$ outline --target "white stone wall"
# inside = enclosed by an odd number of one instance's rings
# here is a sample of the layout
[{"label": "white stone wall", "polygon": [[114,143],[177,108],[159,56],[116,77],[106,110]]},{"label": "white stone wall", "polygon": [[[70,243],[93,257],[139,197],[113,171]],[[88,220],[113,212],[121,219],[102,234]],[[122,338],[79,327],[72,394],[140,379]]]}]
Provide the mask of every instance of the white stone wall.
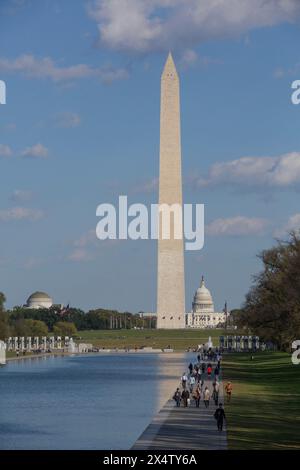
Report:
[{"label": "white stone wall", "polygon": [[0,365],[2,365],[6,364],[6,345],[4,341],[0,341]]},{"label": "white stone wall", "polygon": [[187,327],[203,329],[208,328],[215,328],[220,324],[225,324],[226,320],[226,315],[222,312],[216,312],[212,313],[186,313],[186,321]]}]

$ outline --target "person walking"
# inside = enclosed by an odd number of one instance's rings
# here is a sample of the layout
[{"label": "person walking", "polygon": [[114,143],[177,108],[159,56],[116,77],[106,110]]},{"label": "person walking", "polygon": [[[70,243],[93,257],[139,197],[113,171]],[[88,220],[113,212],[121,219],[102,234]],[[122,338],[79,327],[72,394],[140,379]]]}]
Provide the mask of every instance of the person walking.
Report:
[{"label": "person walking", "polygon": [[200,359],[201,357],[199,353],[197,356],[197,360],[199,364],[200,363]]},{"label": "person walking", "polygon": [[214,416],[217,421],[217,427],[219,432],[221,432],[223,428],[223,423],[226,418],[224,410],[222,405],[220,402],[219,406],[215,412]]},{"label": "person walking", "polygon": [[205,407],[208,408],[209,406],[210,396],[210,392],[208,388],[209,387],[205,387],[204,393],[203,395]]},{"label": "person walking", "polygon": [[201,390],[201,394],[202,393],[204,382],[201,376],[199,383],[199,386]]},{"label": "person walking", "polygon": [[198,384],[194,393],[194,397],[196,406],[198,409],[200,405],[201,394],[201,390],[199,386]]},{"label": "person walking", "polygon": [[181,397],[180,389],[178,388],[177,388],[174,394],[173,399],[175,400],[177,408],[178,407],[180,407]]},{"label": "person walking", "polygon": [[188,368],[190,372],[190,376],[192,373],[193,369],[193,365],[191,362],[188,367]]},{"label": "person walking", "polygon": [[188,407],[188,401],[190,397],[190,394],[188,390],[186,389],[185,388],[182,392],[181,397],[183,401],[184,405],[184,407]]},{"label": "person walking", "polygon": [[208,364],[207,369],[207,374],[209,379],[210,379],[212,372],[212,368],[211,364]]},{"label": "person walking", "polygon": [[216,390],[217,393],[219,393],[219,387],[220,385],[218,380],[216,378],[215,381],[213,383],[213,389]]},{"label": "person walking", "polygon": [[219,390],[219,384],[216,380],[213,384],[213,392],[212,397],[214,401],[216,406],[218,406]]},{"label": "person walking", "polygon": [[185,372],[184,372],[181,379],[183,389],[187,388],[186,387],[186,385],[188,378]]},{"label": "person walking", "polygon": [[232,393],[233,388],[231,382],[228,382],[225,387],[225,389],[227,397],[227,402],[229,403],[231,399]]},{"label": "person walking", "polygon": [[206,366],[204,362],[203,362],[201,367],[202,369],[202,374],[204,374],[206,369]]},{"label": "person walking", "polygon": [[191,395],[193,393],[193,389],[195,384],[195,378],[192,374],[192,376],[190,376],[189,383],[190,387],[190,391]]}]

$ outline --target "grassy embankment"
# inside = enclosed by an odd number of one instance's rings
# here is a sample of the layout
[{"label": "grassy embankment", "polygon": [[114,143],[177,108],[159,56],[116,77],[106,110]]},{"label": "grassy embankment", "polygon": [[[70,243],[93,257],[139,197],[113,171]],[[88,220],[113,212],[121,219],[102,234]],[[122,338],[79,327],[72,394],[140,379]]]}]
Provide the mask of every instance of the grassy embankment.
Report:
[{"label": "grassy embankment", "polygon": [[300,365],[293,365],[291,361],[291,355],[284,353],[266,353],[256,353],[252,362],[250,354],[237,354],[225,355],[223,363],[223,378],[233,382],[233,396],[232,401],[225,409],[228,422],[228,443],[230,449],[300,449]]},{"label": "grassy embankment", "polygon": [[147,329],[141,330],[133,330],[106,330],[80,331],[78,334],[83,341],[92,343],[94,347],[109,348],[122,348],[126,347],[133,348],[137,347],[139,348],[143,346],[157,348],[165,348],[169,345],[177,351],[186,351],[189,347],[194,348],[199,344],[202,344],[207,342],[210,335],[215,346],[219,345],[219,336],[223,334],[222,330],[151,330]]},{"label": "grassy embankment", "polygon": [[[129,329],[127,330],[97,330],[79,331],[77,336],[81,338],[76,340],[76,342],[83,342],[92,343],[94,347],[110,349],[119,348],[119,349],[140,347],[165,348],[170,345],[175,351],[186,351],[189,347],[194,348],[199,344],[206,343],[210,335],[215,346],[219,345],[219,337],[224,332],[221,330],[164,330],[147,329],[139,330]],[[6,354],[8,358],[16,357],[16,352],[10,352]],[[27,357],[31,353],[26,353]]]},{"label": "grassy embankment", "polygon": [[[15,358],[18,357],[15,351],[8,351],[6,354],[7,359],[11,358]],[[31,356],[34,354],[31,352],[26,352],[26,353],[24,356],[21,352],[19,355],[19,357],[24,357]]]}]

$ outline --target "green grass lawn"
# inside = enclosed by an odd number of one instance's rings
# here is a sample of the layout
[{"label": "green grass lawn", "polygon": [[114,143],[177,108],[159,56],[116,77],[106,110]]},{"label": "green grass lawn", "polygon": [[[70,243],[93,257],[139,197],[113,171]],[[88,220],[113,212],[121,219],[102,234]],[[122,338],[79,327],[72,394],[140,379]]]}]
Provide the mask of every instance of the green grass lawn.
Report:
[{"label": "green grass lawn", "polygon": [[290,355],[285,353],[258,353],[254,355],[255,359],[251,361],[250,354],[233,354],[225,356],[223,362],[223,378],[233,382],[233,395],[232,402],[225,407],[228,424],[228,443],[230,449],[300,449],[300,367],[292,364]]},{"label": "green grass lawn", "polygon": [[[13,358],[17,357],[17,355],[15,351],[7,351],[6,353],[6,357],[9,358]],[[33,353],[31,352],[26,352],[26,355],[24,356],[23,355],[21,352],[19,355],[19,357],[22,357],[31,356]]]},{"label": "green grass lawn", "polygon": [[115,348],[121,348],[128,347],[132,348],[144,346],[151,346],[154,348],[166,348],[169,344],[174,350],[183,351],[190,347],[194,348],[199,344],[206,343],[211,335],[214,345],[219,345],[219,336],[223,334],[222,330],[148,330],[150,329],[136,330],[131,330],[103,330],[81,331],[77,334],[85,341],[90,342],[96,347]]}]

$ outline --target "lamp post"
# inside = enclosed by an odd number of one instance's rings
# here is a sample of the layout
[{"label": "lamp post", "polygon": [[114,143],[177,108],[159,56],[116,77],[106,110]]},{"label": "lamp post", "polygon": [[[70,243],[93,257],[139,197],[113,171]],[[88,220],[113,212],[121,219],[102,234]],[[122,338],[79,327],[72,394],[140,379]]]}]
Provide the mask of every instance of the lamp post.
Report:
[{"label": "lamp post", "polygon": [[225,301],[224,309],[223,311],[225,315],[225,330],[229,329],[228,328],[228,316],[227,301]]}]

